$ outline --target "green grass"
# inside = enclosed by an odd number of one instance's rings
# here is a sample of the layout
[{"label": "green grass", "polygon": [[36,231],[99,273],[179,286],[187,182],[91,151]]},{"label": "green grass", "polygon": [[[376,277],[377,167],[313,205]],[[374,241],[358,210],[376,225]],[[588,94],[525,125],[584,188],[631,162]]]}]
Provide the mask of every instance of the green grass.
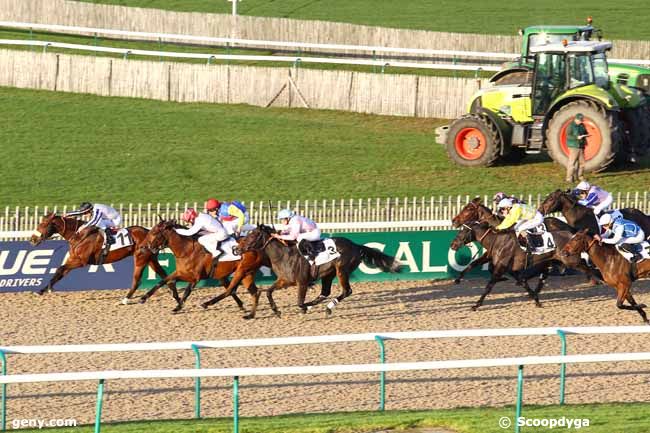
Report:
[{"label": "green grass", "polygon": [[[240,429],[241,433],[355,433],[376,431],[380,429],[404,429],[416,427],[436,427],[447,428],[459,433],[495,433],[512,432],[514,428],[504,429],[498,426],[499,419],[505,416],[511,419],[514,415],[514,407],[485,408],[426,411],[411,411],[361,412],[246,418],[241,420]],[[588,433],[646,433],[650,431],[650,408],[649,404],[629,404],[570,405],[562,406],[524,406],[522,416],[529,418],[547,418],[588,419],[589,425],[579,429],[527,427],[521,428],[523,433],[540,432],[563,433],[581,431]],[[157,433],[230,433],[232,429],[232,418],[226,418],[201,420],[134,422],[102,425],[102,433],[138,433],[142,432]],[[47,429],[57,433],[81,433],[93,431],[90,426],[65,429]],[[40,430],[21,430],[27,433],[33,433]]]},{"label": "green grass", "polygon": [[[3,176],[0,204],[21,206],[67,204],[90,200],[118,203],[200,201],[209,196],[246,200],[367,198],[469,194],[491,194],[500,189],[520,193],[545,193],[562,186],[562,171],[546,157],[529,158],[532,162],[514,166],[468,169],[450,163],[443,148],[434,142],[434,129],[446,121],[369,115],[322,110],[263,108],[241,105],[193,104],[164,103],[145,99],[112,98],[41,91],[0,88],[0,115],[3,120],[0,167]],[[590,178],[611,191],[647,190],[650,164],[646,159],[638,172],[609,172]]]},{"label": "green grass", "polygon": [[[583,24],[587,16],[592,15],[597,26],[603,29],[606,37],[616,39],[650,39],[650,28],[647,24],[647,14],[639,12],[647,10],[647,0],[630,0],[623,2],[615,2],[600,0],[577,0],[570,2],[559,0],[521,0],[516,2],[497,0],[411,0],[407,2],[387,0],[246,0],[237,5],[239,14],[246,15],[347,22],[366,25],[454,32],[515,35],[518,28],[540,24]],[[231,3],[225,0],[84,0],[90,2],[172,10],[223,13],[230,13]]]}]

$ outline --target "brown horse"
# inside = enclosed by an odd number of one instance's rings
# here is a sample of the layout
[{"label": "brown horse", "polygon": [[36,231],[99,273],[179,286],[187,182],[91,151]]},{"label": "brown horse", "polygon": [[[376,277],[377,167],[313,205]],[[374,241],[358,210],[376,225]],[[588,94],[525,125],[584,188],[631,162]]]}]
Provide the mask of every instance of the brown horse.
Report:
[{"label": "brown horse", "polygon": [[[587,253],[592,261],[601,272],[606,283],[615,288],[617,292],[617,307],[621,309],[638,311],[645,323],[650,324],[644,310],[645,304],[637,304],[631,293],[631,288],[633,280],[650,275],[650,260],[644,260],[637,264],[630,263],[618,252],[614,246],[601,243],[588,234],[588,229],[584,229],[574,235],[564,247],[562,253],[567,256],[578,255],[583,252]],[[623,304],[627,300],[630,305]]]},{"label": "brown horse", "polygon": [[[600,229],[596,217],[591,208],[581,205],[575,197],[567,191],[562,191],[558,189],[547,196],[538,209],[544,215],[555,212],[561,212],[570,226],[577,230],[589,229],[589,234],[600,234]],[[637,223],[646,233],[650,233],[650,217],[641,211],[633,208],[625,208],[619,210],[624,218]]]},{"label": "brown horse", "polygon": [[[464,224],[469,224],[473,222],[484,222],[494,227],[501,222],[501,218],[493,214],[490,209],[481,204],[481,199],[478,197],[470,201],[452,220],[453,227],[459,227]],[[582,271],[593,284],[599,284],[598,278],[594,274],[594,270],[588,267],[580,258],[568,257],[562,257],[559,252],[566,237],[564,233],[556,239],[558,250],[555,259],[562,263],[564,266]],[[549,232],[566,232],[575,233],[574,229],[566,223],[554,217],[546,217],[543,222]],[[473,262],[465,269],[461,272],[455,280],[455,284],[459,284],[465,274],[469,272],[473,269],[486,263],[490,263],[490,259],[486,253]],[[545,280],[544,276],[541,280]]]},{"label": "brown horse", "polygon": [[[158,283],[144,295],[140,299],[141,304],[145,302],[163,285],[167,283],[174,283],[180,280],[188,283],[181,299],[175,288],[171,292],[178,305],[172,311],[177,312],[182,309],[192,290],[200,280],[210,278],[218,279],[226,289],[226,293],[201,305],[205,308],[228,296],[232,296],[240,308],[244,310],[243,303],[236,294],[236,286],[242,281],[253,299],[253,311],[244,318],[254,318],[259,296],[254,280],[256,272],[262,264],[257,253],[250,253],[242,256],[242,260],[230,261],[219,261],[216,267],[212,267],[212,255],[195,239],[179,235],[175,230],[178,226],[175,221],[162,221],[151,229],[145,241],[146,249],[152,253],[156,253],[165,248],[169,247],[176,258],[176,270]],[[228,277],[235,272],[234,280],[228,283]],[[247,267],[239,266],[243,261]],[[250,265],[252,263],[258,264],[256,268]]]},{"label": "brown horse", "polygon": [[[50,213],[43,217],[36,230],[40,235],[34,234],[31,238],[31,244],[36,245],[58,233],[69,243],[69,256],[63,265],[58,268],[47,286],[37,293],[41,294],[53,291],[53,286],[73,269],[79,268],[89,265],[97,264],[102,254],[103,236],[96,228],[85,229],[77,234],[78,229],[85,223],[81,220],[60,216]],[[165,278],[167,274],[158,262],[155,254],[140,249],[149,230],[139,226],[132,226],[128,228],[129,234],[134,243],[133,245],[109,252],[104,261],[105,264],[119,261],[129,256],[134,255],[134,271],[131,288],[122,302],[126,304],[139,286],[142,274],[147,265],[150,265],[161,278]],[[175,289],[171,284],[170,289]]]}]

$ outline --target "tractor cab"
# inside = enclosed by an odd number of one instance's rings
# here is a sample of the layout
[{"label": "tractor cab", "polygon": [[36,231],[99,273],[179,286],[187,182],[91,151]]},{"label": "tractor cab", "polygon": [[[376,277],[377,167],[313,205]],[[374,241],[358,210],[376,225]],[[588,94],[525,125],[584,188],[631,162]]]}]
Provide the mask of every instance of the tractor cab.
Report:
[{"label": "tractor cab", "polygon": [[611,42],[591,41],[563,41],[558,43],[530,46],[530,54],[534,65],[533,70],[532,101],[532,117],[545,117],[558,99],[563,99],[577,92],[583,94],[587,93],[594,98],[601,101],[607,106],[611,106],[613,102],[607,93],[609,82],[606,53],[612,46]]},{"label": "tractor cab", "polygon": [[519,32],[523,37],[521,54],[522,54],[521,62],[525,62],[531,55],[531,49],[536,47],[553,44],[560,44],[563,40],[574,41],[589,41],[595,33],[600,40],[601,34],[600,30],[594,28],[591,24],[591,18],[588,18],[588,25],[581,26],[559,25],[540,25],[527,27]]}]

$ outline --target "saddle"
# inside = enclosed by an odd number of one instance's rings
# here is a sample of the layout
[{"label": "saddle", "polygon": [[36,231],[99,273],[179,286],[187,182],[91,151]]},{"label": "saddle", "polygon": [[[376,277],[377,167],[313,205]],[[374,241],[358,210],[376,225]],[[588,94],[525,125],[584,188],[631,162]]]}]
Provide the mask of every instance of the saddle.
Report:
[{"label": "saddle", "polygon": [[544,224],[540,224],[540,225],[532,229],[526,231],[527,236],[520,235],[518,239],[520,244],[521,248],[533,254],[544,254],[555,250],[556,246],[552,234],[547,231]]},{"label": "saddle", "polygon": [[304,239],[299,242],[297,246],[300,253],[304,256],[316,257],[317,255],[326,250],[326,248],[323,240],[314,241],[312,242]]}]

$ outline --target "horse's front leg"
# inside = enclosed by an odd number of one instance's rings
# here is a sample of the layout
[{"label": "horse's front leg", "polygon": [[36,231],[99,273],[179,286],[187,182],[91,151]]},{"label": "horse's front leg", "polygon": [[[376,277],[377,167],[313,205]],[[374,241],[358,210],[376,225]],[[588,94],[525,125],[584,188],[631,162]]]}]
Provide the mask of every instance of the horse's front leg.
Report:
[{"label": "horse's front leg", "polygon": [[483,255],[471,263],[462,271],[460,273],[454,281],[455,284],[460,284],[466,273],[470,272],[477,267],[482,265],[490,261],[490,257],[486,254]]},{"label": "horse's front leg", "polygon": [[331,288],[334,277],[334,275],[326,276],[321,279],[322,289],[321,287],[321,292],[318,297],[311,301],[304,304],[309,308],[319,304],[325,301],[330,296],[331,292]]},{"label": "horse's front leg", "polygon": [[162,279],[157,283],[147,292],[140,298],[139,303],[143,304],[152,296],[156,293],[159,288],[166,284],[171,288],[172,295],[177,302],[180,302],[180,300],[177,289],[175,284],[178,279],[177,272],[174,272],[163,279]]},{"label": "horse's front leg", "polygon": [[37,292],[38,295],[42,295],[46,292],[52,292],[54,284],[55,284],[64,277],[72,270],[85,266],[82,260],[78,258],[68,258],[64,264],[58,268],[46,287]]},{"label": "horse's front leg", "polygon": [[[122,300],[122,304],[125,305],[129,304],[131,299],[133,295],[140,285],[142,275],[147,265],[150,261],[149,255],[152,253],[148,252],[144,253],[141,253],[136,250],[134,257],[134,271],[132,279],[132,284],[130,289],[126,295]],[[165,273],[161,278],[163,279],[167,277]]]},{"label": "horse's front leg", "polygon": [[495,266],[492,274],[490,280],[484,289],[484,291],[475,305],[470,308],[474,311],[477,311],[482,304],[489,293],[490,293],[497,281],[499,281],[505,270],[502,266]]},{"label": "horse's front leg", "polygon": [[[242,301],[238,296],[236,292],[238,287],[238,285],[236,285],[232,290],[230,294],[230,295],[236,303],[238,307],[241,311],[245,311],[244,305]],[[224,278],[220,280],[222,287],[227,290],[230,286],[230,282],[228,278]]]},{"label": "horse's front leg", "polygon": [[198,282],[188,282],[188,283],[184,291],[182,298],[179,300],[177,300],[177,305],[172,311],[175,313],[181,311],[184,305],[184,304],[189,297],[191,293],[192,290],[197,283]]}]

